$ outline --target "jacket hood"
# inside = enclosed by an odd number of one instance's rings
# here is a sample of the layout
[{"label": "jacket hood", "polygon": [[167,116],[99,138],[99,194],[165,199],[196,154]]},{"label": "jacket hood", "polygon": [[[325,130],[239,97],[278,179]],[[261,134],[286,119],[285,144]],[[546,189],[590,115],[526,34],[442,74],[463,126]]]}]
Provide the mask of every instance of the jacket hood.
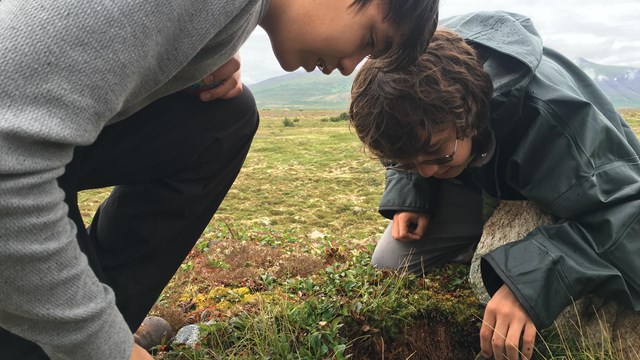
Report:
[{"label": "jacket hood", "polygon": [[491,101],[492,125],[496,138],[500,138],[508,131],[513,120],[520,116],[521,106],[527,87],[542,58],[543,48],[542,41],[531,20],[525,16],[513,13],[499,11],[497,12],[478,12],[446,18],[440,21],[440,25],[458,34],[477,49],[480,57],[484,64],[484,70],[488,72],[492,79],[494,88],[493,97]]}]

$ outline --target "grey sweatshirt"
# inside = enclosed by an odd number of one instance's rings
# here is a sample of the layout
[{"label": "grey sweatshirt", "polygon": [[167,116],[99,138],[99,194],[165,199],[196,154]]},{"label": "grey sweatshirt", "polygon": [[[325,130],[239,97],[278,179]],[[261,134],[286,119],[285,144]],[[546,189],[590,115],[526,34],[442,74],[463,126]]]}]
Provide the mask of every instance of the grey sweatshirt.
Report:
[{"label": "grey sweatshirt", "polygon": [[0,327],[38,343],[52,359],[128,359],[133,345],[132,335],[116,307],[112,290],[97,280],[75,240],[76,228],[68,217],[63,193],[56,181],[71,158],[75,146],[91,144],[105,126],[123,119],[161,96],[175,92],[199,80],[229,59],[239,48],[266,12],[269,0],[144,0],[81,1],[67,0],[1,0],[0,8]]}]

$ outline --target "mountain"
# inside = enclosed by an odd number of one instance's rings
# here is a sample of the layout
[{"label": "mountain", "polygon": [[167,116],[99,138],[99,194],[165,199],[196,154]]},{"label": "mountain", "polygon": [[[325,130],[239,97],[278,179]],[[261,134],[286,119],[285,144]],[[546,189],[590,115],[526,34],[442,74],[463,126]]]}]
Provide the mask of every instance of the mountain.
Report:
[{"label": "mountain", "polygon": [[[321,110],[326,109],[347,110],[349,105],[351,84],[353,80],[353,75],[345,77],[336,72],[328,77],[317,70],[311,73],[296,72],[268,79],[250,86],[260,109],[306,109]],[[575,63],[591,77],[609,98],[617,108],[640,108],[640,68],[596,64],[580,57]]]},{"label": "mountain", "polygon": [[295,109],[312,109],[316,110],[333,109],[347,110],[349,105],[351,85],[354,75],[344,77],[338,71],[328,76],[317,70],[311,73],[295,72],[268,79],[250,86],[251,90],[255,97],[259,109],[280,109],[284,108]]},{"label": "mountain", "polygon": [[610,99],[617,108],[640,108],[640,69],[631,67],[615,66],[596,64],[580,57],[576,63],[587,75],[593,79],[600,88]]}]

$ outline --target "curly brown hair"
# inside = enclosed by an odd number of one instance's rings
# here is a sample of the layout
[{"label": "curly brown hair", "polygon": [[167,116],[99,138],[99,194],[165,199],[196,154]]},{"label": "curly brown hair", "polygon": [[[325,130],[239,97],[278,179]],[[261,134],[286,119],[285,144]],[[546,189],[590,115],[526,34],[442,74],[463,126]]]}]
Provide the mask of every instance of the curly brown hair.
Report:
[{"label": "curly brown hair", "polygon": [[469,137],[482,132],[489,124],[490,111],[489,104],[493,89],[490,77],[484,70],[475,50],[459,36],[451,31],[438,29],[435,33],[428,48],[415,64],[403,71],[390,73],[380,70],[374,59],[368,60],[356,75],[352,86],[350,112],[351,123],[360,139],[373,155],[383,159],[401,161],[415,158],[420,155],[429,144],[432,134],[454,127],[460,137]]}]

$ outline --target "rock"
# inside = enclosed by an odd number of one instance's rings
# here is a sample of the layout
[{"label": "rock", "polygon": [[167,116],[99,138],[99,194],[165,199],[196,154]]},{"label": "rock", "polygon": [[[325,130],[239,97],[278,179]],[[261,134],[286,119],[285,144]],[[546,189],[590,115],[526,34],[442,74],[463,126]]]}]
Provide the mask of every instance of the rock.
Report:
[{"label": "rock", "polygon": [[172,329],[168,322],[160,317],[152,316],[147,316],[134,334],[134,342],[147,351],[158,345],[165,344],[170,340],[173,335]]},{"label": "rock", "polygon": [[[616,350],[621,354],[633,354],[640,349],[640,334],[637,330],[640,326],[640,313],[629,310],[611,301],[605,301],[592,295],[576,301],[565,309],[557,318],[554,325],[564,339],[574,339],[580,343],[588,342],[587,347],[593,349],[611,348]],[[480,260],[481,256],[504,244],[523,238],[526,234],[538,226],[552,223],[552,217],[544,212],[528,201],[501,201],[499,206],[485,224],[482,237],[472,260],[470,272],[470,283],[479,300],[486,304],[490,298],[485,289],[480,272]]]},{"label": "rock", "polygon": [[478,298],[482,303],[486,304],[490,298],[485,289],[480,272],[480,261],[481,257],[502,245],[522,238],[539,225],[548,224],[552,222],[552,217],[540,210],[532,203],[528,201],[506,201],[502,200],[499,205],[491,217],[487,221],[484,226],[482,236],[471,262],[470,275],[470,282],[475,293]]},{"label": "rock", "polygon": [[309,235],[309,237],[311,240],[324,239],[326,236],[326,234],[322,233],[317,230],[313,230]]},{"label": "rock", "polygon": [[469,274],[469,280],[478,300],[484,304],[488,303],[490,298],[485,288],[480,271],[480,258],[484,255],[505,244],[522,238],[538,226],[552,223],[552,218],[537,207],[530,201],[508,201],[502,200],[498,207],[484,225],[482,232],[482,236],[471,261],[471,268]]},{"label": "rock", "polygon": [[174,344],[182,345],[186,345],[190,347],[193,347],[199,343],[201,339],[200,329],[198,325],[194,324],[190,324],[192,325],[187,325],[181,328],[176,335],[173,341]]}]

